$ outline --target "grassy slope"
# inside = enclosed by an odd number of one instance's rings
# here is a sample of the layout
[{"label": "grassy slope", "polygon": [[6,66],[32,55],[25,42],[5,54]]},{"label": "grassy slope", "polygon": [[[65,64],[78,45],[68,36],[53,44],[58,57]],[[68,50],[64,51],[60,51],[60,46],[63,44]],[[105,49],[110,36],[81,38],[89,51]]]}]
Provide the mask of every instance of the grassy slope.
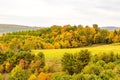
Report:
[{"label": "grassy slope", "polygon": [[87,49],[93,54],[98,54],[102,52],[106,52],[107,53],[113,51],[115,53],[120,53],[120,43],[115,43],[117,44],[102,45],[95,45],[91,47],[76,48],[68,49],[54,49],[40,50],[32,50],[33,53],[37,54],[39,52],[43,52],[45,55],[46,59],[60,59],[63,55],[65,52],[74,53],[79,52],[81,50]]}]

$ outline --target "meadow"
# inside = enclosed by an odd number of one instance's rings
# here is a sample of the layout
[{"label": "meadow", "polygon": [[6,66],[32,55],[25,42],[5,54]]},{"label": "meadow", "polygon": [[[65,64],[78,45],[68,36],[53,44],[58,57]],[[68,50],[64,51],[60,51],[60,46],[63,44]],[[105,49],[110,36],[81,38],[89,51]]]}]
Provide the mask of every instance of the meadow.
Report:
[{"label": "meadow", "polygon": [[34,54],[38,54],[39,52],[43,52],[45,56],[45,62],[47,66],[51,66],[55,69],[53,70],[57,72],[62,70],[61,61],[62,57],[64,54],[65,53],[69,53],[73,54],[82,51],[80,50],[85,50],[86,49],[91,52],[92,55],[99,54],[103,53],[103,52],[107,53],[114,52],[114,54],[115,54],[119,53],[120,55],[120,43],[112,43],[114,44],[110,44],[104,45],[106,44],[102,45],[104,44],[99,44],[86,47],[78,48],[74,48],[60,49],[48,49],[36,50],[32,50],[33,55]]},{"label": "meadow", "polygon": [[45,56],[46,59],[61,59],[61,57],[62,57],[64,53],[74,53],[78,52],[82,50],[88,49],[91,53],[91,54],[95,55],[93,54],[99,54],[104,52],[109,53],[109,52],[120,53],[120,43],[114,43],[114,44],[100,45],[95,45],[88,47],[76,48],[62,49],[48,49],[36,50],[32,50],[33,53],[36,54],[40,52],[43,52]]}]

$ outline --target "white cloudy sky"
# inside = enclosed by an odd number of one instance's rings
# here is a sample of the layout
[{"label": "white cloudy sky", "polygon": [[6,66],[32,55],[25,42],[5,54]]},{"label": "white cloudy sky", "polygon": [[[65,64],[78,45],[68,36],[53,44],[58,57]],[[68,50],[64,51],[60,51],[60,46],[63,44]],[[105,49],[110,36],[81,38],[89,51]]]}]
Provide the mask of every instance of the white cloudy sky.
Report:
[{"label": "white cloudy sky", "polygon": [[73,24],[79,25],[77,24],[87,25],[91,25],[95,23],[99,25],[100,26],[120,26],[120,0],[0,0],[0,23],[7,24],[17,24],[22,25],[39,26],[50,26],[55,24],[58,25],[63,25],[68,24],[75,25]]}]

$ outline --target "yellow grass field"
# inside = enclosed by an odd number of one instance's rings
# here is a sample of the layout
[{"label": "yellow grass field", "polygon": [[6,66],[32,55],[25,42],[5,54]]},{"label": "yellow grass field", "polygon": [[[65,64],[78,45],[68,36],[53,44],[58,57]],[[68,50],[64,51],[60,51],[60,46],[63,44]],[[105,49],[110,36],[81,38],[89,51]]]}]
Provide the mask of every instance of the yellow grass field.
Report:
[{"label": "yellow grass field", "polygon": [[61,59],[61,58],[65,52],[70,53],[75,53],[80,51],[81,50],[87,49],[94,55],[95,54],[99,54],[103,52],[107,52],[106,53],[113,51],[115,53],[120,53],[120,43],[113,43],[115,44],[103,45],[94,45],[90,47],[77,48],[63,49],[50,49],[36,50],[32,50],[33,53],[37,54],[39,52],[43,52],[45,54],[45,58],[48,59]]}]

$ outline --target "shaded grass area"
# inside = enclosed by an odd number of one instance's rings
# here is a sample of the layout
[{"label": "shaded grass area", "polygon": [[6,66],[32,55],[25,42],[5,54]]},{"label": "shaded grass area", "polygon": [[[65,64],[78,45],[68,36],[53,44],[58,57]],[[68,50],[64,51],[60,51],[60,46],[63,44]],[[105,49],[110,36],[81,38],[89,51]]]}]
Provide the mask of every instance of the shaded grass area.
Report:
[{"label": "shaded grass area", "polygon": [[109,52],[120,53],[120,43],[113,43],[115,44],[103,45],[94,45],[90,47],[77,48],[63,49],[50,49],[36,50],[32,50],[32,52],[36,54],[40,52],[43,52],[45,54],[45,58],[48,59],[62,59],[60,58],[64,55],[63,54],[67,52],[68,53],[75,53],[85,49],[87,49],[94,55],[95,54],[99,54],[104,52],[109,53]]}]

